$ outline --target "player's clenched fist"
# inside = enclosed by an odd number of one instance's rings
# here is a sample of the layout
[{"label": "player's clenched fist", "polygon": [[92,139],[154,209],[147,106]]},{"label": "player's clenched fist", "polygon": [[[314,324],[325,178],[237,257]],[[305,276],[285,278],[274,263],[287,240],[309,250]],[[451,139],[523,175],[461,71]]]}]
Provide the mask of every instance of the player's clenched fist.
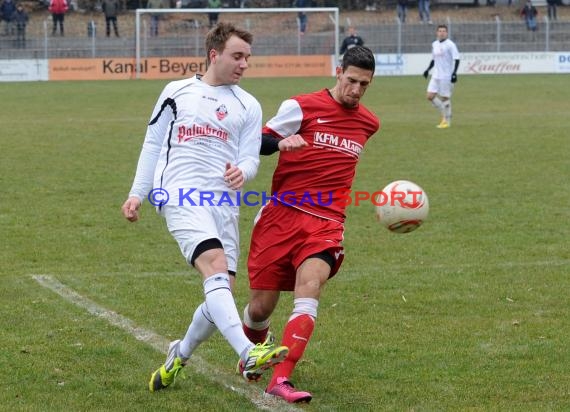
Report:
[{"label": "player's clenched fist", "polygon": [[307,142],[303,139],[301,135],[295,134],[283,139],[279,141],[278,145],[280,151],[296,151],[301,149],[304,147],[308,146]]}]

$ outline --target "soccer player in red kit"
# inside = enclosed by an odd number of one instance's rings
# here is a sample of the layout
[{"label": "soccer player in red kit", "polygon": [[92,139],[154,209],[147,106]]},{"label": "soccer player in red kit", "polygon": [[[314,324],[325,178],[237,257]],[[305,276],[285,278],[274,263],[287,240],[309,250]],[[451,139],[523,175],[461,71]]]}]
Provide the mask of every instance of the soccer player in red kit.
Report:
[{"label": "soccer player in red kit", "polygon": [[369,138],[376,133],[380,125],[378,118],[359,102],[372,81],[375,69],[375,55],[365,46],[356,46],[347,51],[340,66],[336,68],[336,85],[332,88],[294,97],[284,101],[275,116],[267,122],[263,130],[261,153],[265,155],[280,151],[279,160],[272,181],[272,199],[259,211],[253,231],[248,261],[250,288],[250,300],[244,311],[244,329],[251,342],[264,342],[269,329],[269,319],[277,304],[281,291],[294,291],[294,308],[283,333],[282,344],[290,348],[284,363],[276,366],[265,393],[292,402],[309,402],[312,398],[311,393],[295,389],[290,379],[296,364],[302,356],[313,332],[321,290],[329,278],[336,274],[344,256],[343,239],[347,191],[351,188],[360,153]]}]

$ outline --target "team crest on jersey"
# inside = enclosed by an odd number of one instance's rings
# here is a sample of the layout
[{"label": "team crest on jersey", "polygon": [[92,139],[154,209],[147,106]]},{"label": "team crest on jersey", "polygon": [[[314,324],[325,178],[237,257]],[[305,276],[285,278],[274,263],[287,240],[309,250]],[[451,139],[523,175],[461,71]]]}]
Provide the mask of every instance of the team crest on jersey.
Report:
[{"label": "team crest on jersey", "polygon": [[217,108],[216,111],[216,115],[219,121],[223,120],[227,115],[228,113],[226,106],[222,104],[222,105]]}]

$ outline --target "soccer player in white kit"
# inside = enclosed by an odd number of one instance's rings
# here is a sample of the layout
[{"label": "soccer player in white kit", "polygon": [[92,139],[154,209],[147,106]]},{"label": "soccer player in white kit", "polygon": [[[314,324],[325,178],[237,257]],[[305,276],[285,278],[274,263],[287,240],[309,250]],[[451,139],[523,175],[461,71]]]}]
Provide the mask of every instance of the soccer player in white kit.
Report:
[{"label": "soccer player in white kit", "polygon": [[441,114],[441,122],[436,127],[444,129],[450,127],[452,114],[451,103],[451,97],[453,90],[453,86],[457,81],[457,72],[459,65],[459,53],[457,47],[454,42],[448,39],[448,29],[446,25],[439,25],[437,28],[437,39],[432,44],[432,59],[427,70],[424,71],[423,76],[427,79],[430,69],[434,67],[427,89],[427,98],[435,108],[439,110]]},{"label": "soccer player in white kit", "polygon": [[259,164],[262,113],[260,103],[251,95],[238,86],[251,54],[252,34],[227,23],[219,23],[206,36],[207,66],[205,74],[169,83],[163,90],[153,111],[139,159],[135,178],[128,198],[122,208],[123,215],[131,222],[138,220],[141,203],[146,196],[165,219],[169,230],[178,243],[181,251],[188,263],[196,268],[202,276],[205,299],[198,307],[183,339],[170,342],[166,362],[151,375],[148,388],[151,392],[165,388],[171,384],[197,347],[218,329],[247,366],[242,375],[247,379],[282,361],[288,353],[287,347],[281,346],[276,348],[271,337],[261,344],[254,345],[245,335],[232,293],[239,252],[238,225],[239,209],[235,192],[256,175]]}]

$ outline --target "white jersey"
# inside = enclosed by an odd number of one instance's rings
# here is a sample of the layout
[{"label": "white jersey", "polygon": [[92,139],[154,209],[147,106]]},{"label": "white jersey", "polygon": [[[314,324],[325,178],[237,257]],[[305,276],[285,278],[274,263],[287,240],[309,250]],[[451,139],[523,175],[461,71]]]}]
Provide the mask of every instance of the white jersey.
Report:
[{"label": "white jersey", "polygon": [[459,60],[460,56],[457,48],[454,42],[448,39],[441,42],[437,40],[432,43],[432,58],[434,61],[434,70],[432,73],[432,78],[438,80],[446,80],[450,81],[452,75],[455,67],[455,60]]},{"label": "white jersey", "polygon": [[201,192],[214,193],[216,199],[235,199],[235,192],[229,188],[223,178],[227,162],[241,169],[246,182],[252,179],[257,172],[261,142],[262,112],[259,102],[251,95],[237,85],[211,86],[200,80],[201,76],[197,75],[191,78],[169,83],[163,90],[153,111],[139,159],[136,175],[129,196],[135,196],[144,201],[151,190],[162,189],[169,193],[168,205],[193,205],[188,199],[197,199]]}]

